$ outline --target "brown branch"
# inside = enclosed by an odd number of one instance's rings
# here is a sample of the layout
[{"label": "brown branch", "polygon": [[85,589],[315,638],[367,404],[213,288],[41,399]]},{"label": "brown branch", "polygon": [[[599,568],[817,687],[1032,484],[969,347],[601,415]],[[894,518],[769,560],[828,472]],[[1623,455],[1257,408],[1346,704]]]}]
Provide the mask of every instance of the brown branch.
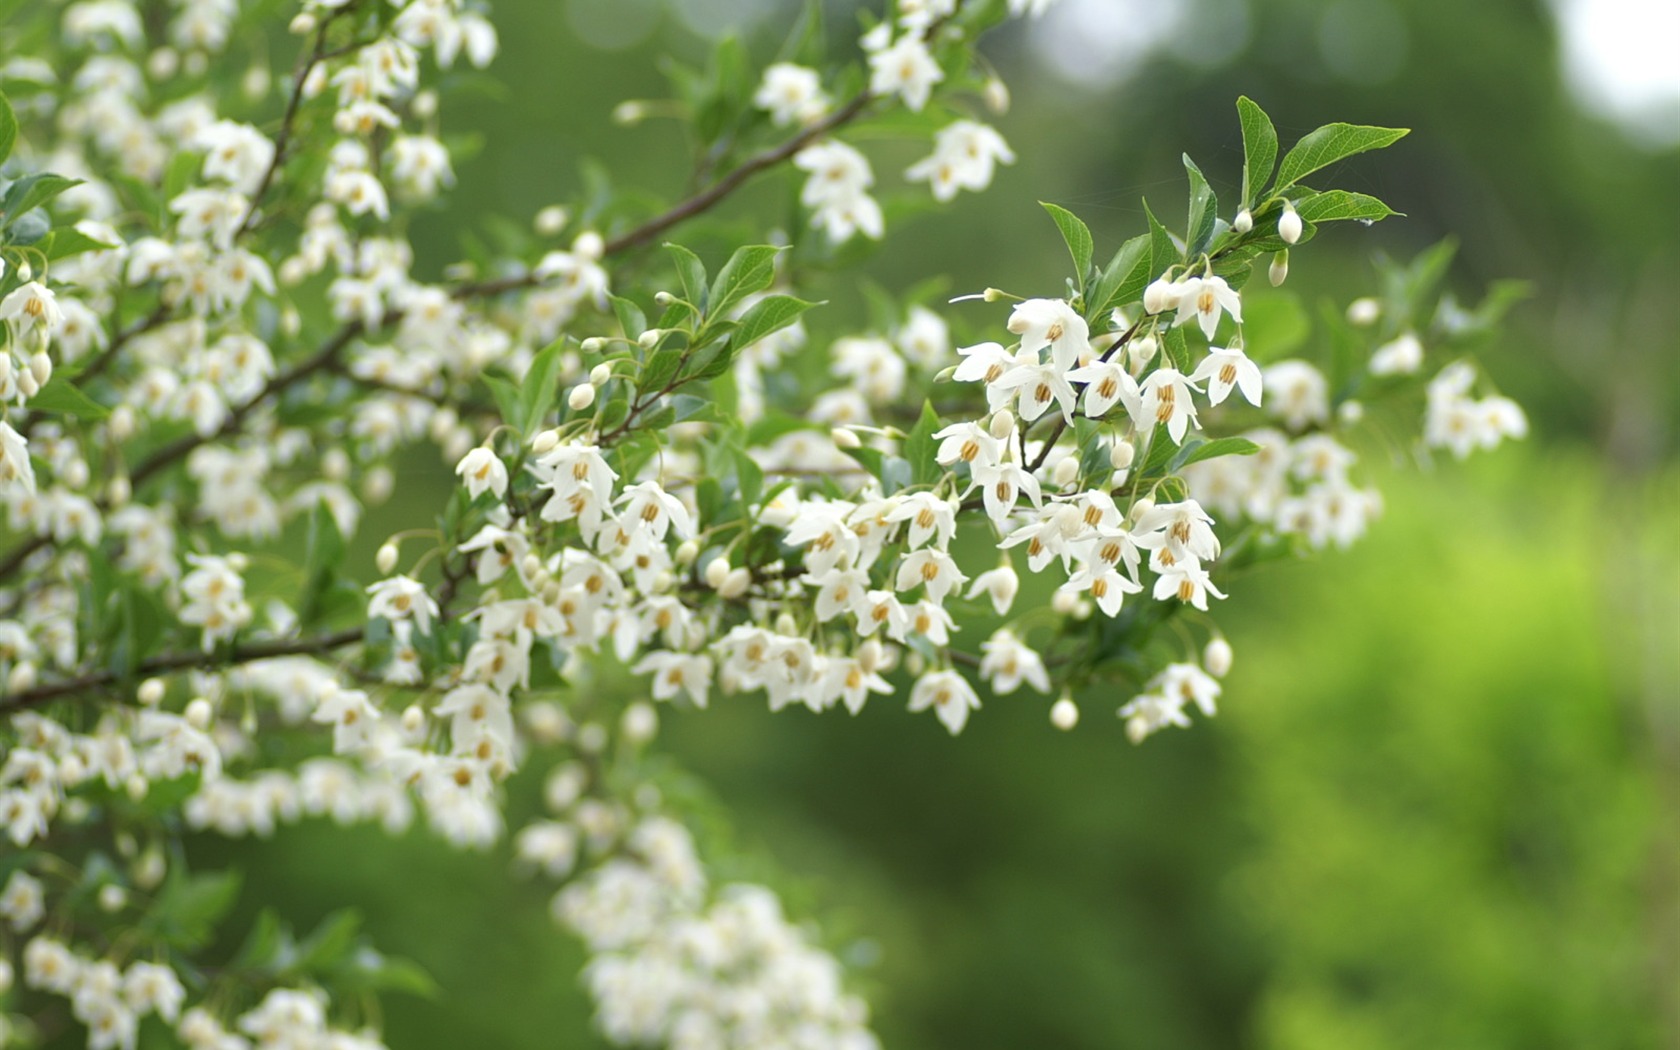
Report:
[{"label": "brown branch", "polygon": [[287,159],[287,153],[303,98],[306,83],[315,67],[326,57],[325,43],[329,27],[341,11],[328,16],[318,26],[311,50],[300,55],[293,74],[293,86],[275,139],[273,155],[252,197],[246,214],[235,234],[236,238],[248,232],[254,225],[260,206],[271,189],[280,169]]},{"label": "brown branch", "polygon": [[43,705],[54,700],[108,689],[130,679],[195,668],[221,668],[277,657],[323,653],[362,641],[364,628],[348,628],[339,631],[308,637],[259,641],[237,646],[225,652],[180,651],[164,653],[141,662],[127,676],[112,670],[91,672],[75,677],[36,686],[0,699],[0,712],[8,713]]}]

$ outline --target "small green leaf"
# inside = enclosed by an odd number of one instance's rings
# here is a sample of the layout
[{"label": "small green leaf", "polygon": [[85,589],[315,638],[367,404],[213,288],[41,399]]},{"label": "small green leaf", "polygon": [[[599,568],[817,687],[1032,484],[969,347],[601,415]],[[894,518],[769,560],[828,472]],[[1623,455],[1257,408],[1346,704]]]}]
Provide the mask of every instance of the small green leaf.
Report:
[{"label": "small green leaf", "polygon": [[1075,265],[1075,288],[1083,289],[1091,269],[1094,247],[1093,238],[1086,224],[1072,213],[1056,205],[1040,201],[1041,206],[1048,212],[1060,231]]},{"label": "small green leaf", "polygon": [[523,435],[525,428],[519,387],[506,379],[486,374],[481,377],[490,391],[502,420]]},{"label": "small green leaf", "polygon": [[1182,261],[1182,257],[1171,235],[1153,214],[1145,200],[1143,205],[1150,228],[1150,258],[1149,281],[1164,275],[1168,268]]},{"label": "small green leaf", "polygon": [[1282,193],[1310,174],[1349,156],[1391,145],[1409,133],[1409,129],[1401,129],[1333,123],[1319,128],[1300,139],[1284,158],[1279,168],[1276,191]]},{"label": "small green leaf", "polygon": [[68,189],[81,184],[82,180],[49,173],[42,173],[25,177],[14,182],[0,199],[0,226],[9,226],[30,211],[47,203]]},{"label": "small green leaf", "polygon": [[748,245],[737,249],[714,280],[710,295],[709,315],[718,318],[726,316],[730,309],[744,298],[768,288],[775,279],[775,261],[782,248],[768,245]]},{"label": "small green leaf", "polygon": [[1094,324],[1100,324],[1104,316],[1113,309],[1139,299],[1153,276],[1150,272],[1151,264],[1150,235],[1143,234],[1124,242],[1097,281],[1087,306],[1087,320]]},{"label": "small green leaf", "polygon": [[684,349],[674,345],[664,345],[653,350],[643,364],[636,383],[638,390],[646,394],[656,394],[664,390],[676,375],[682,364],[684,356]]},{"label": "small green leaf", "polygon": [[16,141],[18,130],[18,123],[13,109],[4,93],[0,91],[0,163],[4,163],[11,153]]},{"label": "small green leaf", "polygon": [[626,338],[636,340],[648,327],[645,314],[633,301],[616,295],[609,295],[609,300]]},{"label": "small green leaf", "polygon": [[1190,188],[1187,227],[1187,252],[1190,257],[1195,257],[1205,251],[1212,238],[1218,211],[1217,198],[1200,170],[1188,155],[1184,153],[1182,160],[1189,178]]},{"label": "small green leaf", "polygon": [[704,264],[691,250],[673,242],[666,242],[664,246],[671,256],[682,291],[682,297],[702,313],[706,308],[707,285],[708,277]]},{"label": "small green leaf", "polygon": [[556,340],[535,356],[520,385],[521,433],[539,426],[554,405],[557,398],[563,340]]},{"label": "small green leaf", "polygon": [[237,899],[241,881],[239,872],[233,870],[188,876],[178,868],[172,868],[169,878],[140,923],[141,928],[179,949],[190,951],[203,947],[213,936],[215,924],[225,915]]},{"label": "small green leaf", "polygon": [[736,350],[743,349],[770,334],[790,325],[809,309],[822,303],[805,301],[788,295],[771,295],[757,302],[745,312],[731,338],[731,344]]},{"label": "small green leaf", "polygon": [[110,414],[109,409],[95,401],[81,390],[73,385],[68,376],[55,375],[28,401],[28,408],[34,411],[66,415],[86,420],[102,420]]},{"label": "small green leaf", "polygon": [[1296,203],[1296,210],[1303,220],[1313,223],[1340,220],[1356,220],[1375,221],[1397,214],[1383,202],[1375,197],[1360,193],[1342,190],[1331,190],[1304,198]]},{"label": "small green leaf", "polygon": [[755,461],[743,451],[737,450],[733,454],[738,483],[738,489],[743,503],[750,504],[757,503],[763,491],[764,476],[763,471]]},{"label": "small green leaf", "polygon": [[96,239],[73,227],[63,227],[52,231],[41,244],[41,249],[51,262],[88,252],[112,249],[116,246]]},{"label": "small green leaf", "polygon": [[1237,102],[1244,146],[1244,161],[1241,206],[1247,208],[1253,205],[1272,174],[1278,150],[1278,139],[1271,120],[1258,104],[1243,95]]},{"label": "small green leaf", "polygon": [[360,914],[353,909],[346,908],[334,912],[325,917],[311,934],[300,942],[294,968],[306,972],[318,972],[330,969],[346,959],[355,944],[362,922]]},{"label": "small green leaf", "polygon": [[1260,446],[1248,439],[1239,437],[1224,437],[1200,442],[1187,442],[1174,459],[1168,473],[1175,472],[1185,466],[1217,457],[1229,455],[1251,455],[1260,451]]},{"label": "small green leaf", "polygon": [[912,483],[918,485],[930,485],[936,482],[943,473],[943,468],[936,461],[937,445],[933,435],[941,428],[941,420],[930,401],[925,401],[920,417],[904,442],[904,457],[910,465]]},{"label": "small green leaf", "polygon": [[173,156],[164,174],[163,191],[166,200],[172,200],[194,184],[197,180],[204,161],[203,154],[191,151],[182,151]]}]

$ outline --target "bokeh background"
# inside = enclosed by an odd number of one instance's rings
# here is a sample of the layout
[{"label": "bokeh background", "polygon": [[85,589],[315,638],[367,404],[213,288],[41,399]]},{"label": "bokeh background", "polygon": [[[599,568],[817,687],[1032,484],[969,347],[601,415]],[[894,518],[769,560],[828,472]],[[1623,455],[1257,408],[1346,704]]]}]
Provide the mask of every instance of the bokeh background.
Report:
[{"label": "bokeh background", "polygon": [[[1065,0],[1039,23],[997,34],[984,48],[1014,90],[1014,109],[995,121],[1021,157],[984,195],[901,221],[867,269],[887,289],[949,273],[953,292],[997,286],[1055,295],[1066,260],[1038,199],[1078,211],[1107,251],[1142,228],[1141,196],[1175,214],[1182,204],[1181,150],[1194,156],[1219,190],[1234,192],[1242,158],[1233,100],[1246,93],[1270,111],[1285,142],[1328,120],[1407,126],[1416,131],[1386,154],[1345,164],[1338,184],[1378,194],[1409,217],[1330,231],[1296,259],[1289,285],[1306,298],[1346,301],[1370,286],[1373,249],[1404,258],[1451,233],[1461,245],[1450,282],[1467,301],[1497,277],[1529,280],[1533,292],[1485,361],[1501,388],[1530,408],[1534,437],[1469,463],[1370,462],[1390,508],[1362,546],[1247,577],[1219,611],[1238,655],[1218,719],[1130,746],[1113,711],[1125,696],[1082,696],[1085,722],[1070,735],[1049,728],[1047,697],[992,699],[959,739],[887,702],[855,719],[768,713],[757,699],[718,703],[705,714],[665,712],[663,742],[734,828],[729,871],[773,880],[859,973],[887,1048],[1119,1048],[1680,1047],[1680,487],[1674,426],[1680,367],[1680,4],[1653,0]],[[472,82],[447,112],[447,129],[480,137],[447,213],[419,228],[421,254],[438,264],[459,254],[462,220],[478,228],[576,195],[585,158],[602,157],[625,186],[677,194],[689,160],[672,124],[614,125],[608,114],[621,99],[666,97],[661,55],[700,61],[718,32],[737,31],[767,61],[798,11],[777,0],[495,0],[504,49],[490,82]],[[276,897],[301,926],[350,901],[361,905],[377,944],[420,961],[447,991],[435,1001],[391,997],[386,1018],[393,1047],[597,1047],[576,973],[582,952],[549,925],[542,886],[507,882],[504,863],[454,855],[421,833],[394,843],[308,825],[261,846],[201,845],[254,860],[244,902]],[[811,325],[820,339],[866,323],[861,305],[843,292]],[[868,144],[890,196],[917,145]],[[767,178],[741,207],[786,200],[793,184]],[[856,11],[834,2],[828,16],[838,42],[855,35]],[[534,809],[535,783],[520,783],[515,812]]]}]

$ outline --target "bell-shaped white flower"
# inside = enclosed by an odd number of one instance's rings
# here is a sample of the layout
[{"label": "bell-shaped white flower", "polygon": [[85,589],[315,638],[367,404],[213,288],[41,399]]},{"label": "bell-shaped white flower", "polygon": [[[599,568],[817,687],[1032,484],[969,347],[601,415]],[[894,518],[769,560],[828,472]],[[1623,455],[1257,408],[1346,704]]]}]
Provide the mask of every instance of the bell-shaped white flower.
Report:
[{"label": "bell-shaped white flower", "polygon": [[1258,366],[1248,358],[1239,346],[1226,348],[1210,347],[1209,353],[1190,376],[1192,381],[1206,381],[1209,400],[1212,405],[1220,405],[1234,388],[1240,390],[1244,398],[1257,408],[1261,404],[1263,384],[1262,375]]},{"label": "bell-shaped white flower", "polygon": [[1221,276],[1212,275],[1204,277],[1192,277],[1181,283],[1176,322],[1182,324],[1194,316],[1207,339],[1212,339],[1217,329],[1222,313],[1229,313],[1235,322],[1242,322],[1240,298]]}]

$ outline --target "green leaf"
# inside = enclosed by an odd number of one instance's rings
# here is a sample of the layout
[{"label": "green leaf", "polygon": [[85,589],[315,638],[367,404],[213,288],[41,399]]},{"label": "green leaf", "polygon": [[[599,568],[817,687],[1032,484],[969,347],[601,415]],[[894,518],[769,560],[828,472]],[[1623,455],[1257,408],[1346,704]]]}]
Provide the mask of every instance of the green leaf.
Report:
[{"label": "green leaf", "polygon": [[520,430],[522,434],[539,425],[554,405],[557,398],[563,340],[556,340],[536,355],[521,383],[519,394],[521,413]]},{"label": "green leaf", "polygon": [[1173,460],[1169,473],[1194,463],[1226,455],[1251,455],[1261,450],[1259,445],[1245,438],[1237,437],[1226,437],[1205,441],[1188,441]]},{"label": "green leaf", "polygon": [[237,899],[241,881],[239,872],[231,870],[187,876],[180,868],[173,868],[168,879],[140,923],[141,928],[180,949],[190,951],[203,947],[213,937],[215,924],[225,915]]},{"label": "green leaf", "polygon": [[742,501],[747,504],[757,503],[762,494],[764,479],[763,471],[755,461],[743,451],[736,450],[733,457],[738,481],[738,488]]},{"label": "green leaf", "polygon": [[13,109],[4,93],[0,91],[0,163],[4,163],[11,153],[16,141],[18,130],[18,123]]},{"label": "green leaf", "polygon": [[1188,155],[1184,153],[1182,160],[1188,174],[1190,185],[1189,205],[1187,227],[1187,254],[1193,258],[1205,251],[1212,238],[1218,211],[1217,198],[1200,170]]},{"label": "green leaf", "polygon": [[710,295],[709,315],[718,318],[725,317],[731,308],[741,300],[770,286],[775,276],[775,261],[782,248],[768,245],[748,245],[737,249],[714,280]]},{"label": "green leaf", "polygon": [[1246,209],[1253,204],[1272,175],[1278,149],[1278,139],[1271,120],[1258,104],[1243,95],[1237,102],[1244,146],[1243,184],[1241,206]]},{"label": "green leaf", "polygon": [[165,172],[163,182],[163,194],[166,200],[172,200],[194,184],[198,179],[204,160],[204,154],[192,151],[182,151],[173,156]]},{"label": "green leaf", "polygon": [[1124,242],[1097,281],[1087,305],[1087,320],[1096,325],[1111,310],[1138,299],[1153,277],[1150,272],[1151,256],[1151,235],[1143,234]]},{"label": "green leaf", "polygon": [[482,377],[491,394],[503,421],[524,435],[520,390],[518,386],[506,379],[486,374]]},{"label": "green leaf", "polygon": [[1320,222],[1350,219],[1372,221],[1380,220],[1396,213],[1383,202],[1375,197],[1360,193],[1342,190],[1333,190],[1315,194],[1296,203],[1296,210],[1303,220],[1310,222]]},{"label": "green leaf", "polygon": [[930,401],[925,401],[920,417],[904,442],[904,457],[910,465],[912,483],[918,485],[930,485],[938,481],[944,470],[936,461],[937,445],[933,435],[941,428],[941,420]]},{"label": "green leaf", "polygon": [[626,338],[634,341],[649,327],[644,311],[631,300],[615,295],[609,295],[610,302]]},{"label": "green leaf", "polygon": [[1153,280],[1164,274],[1168,268],[1182,261],[1182,256],[1174,242],[1171,235],[1153,214],[1145,200],[1143,204],[1150,228],[1150,261],[1148,280]]},{"label": "green leaf", "polygon": [[1176,369],[1187,375],[1192,372],[1191,358],[1184,325],[1173,325],[1161,338],[1163,353]]},{"label": "green leaf", "polygon": [[683,362],[685,349],[674,345],[665,345],[654,349],[643,364],[636,383],[638,390],[646,394],[655,394],[664,390],[676,375]]},{"label": "green leaf", "polygon": [[788,295],[771,295],[757,302],[744,313],[737,328],[731,338],[732,347],[737,350],[743,349],[768,335],[790,325],[809,309],[823,303],[805,301]]},{"label": "green leaf", "polygon": [[667,242],[663,245],[671,255],[683,296],[695,309],[703,312],[706,308],[708,274],[704,264],[691,250],[673,242]]},{"label": "green leaf", "polygon": [[30,211],[47,203],[68,189],[81,184],[83,180],[71,178],[49,173],[43,173],[24,177],[14,182],[0,199],[0,225],[8,226]]},{"label": "green leaf", "polygon": [[1075,287],[1083,290],[1091,268],[1094,249],[1093,238],[1086,224],[1069,211],[1051,203],[1040,201],[1041,206],[1048,212],[1060,231],[1075,264]]},{"label": "green leaf", "polygon": [[102,420],[110,414],[109,409],[95,401],[71,383],[70,377],[56,374],[28,401],[28,409],[35,411],[66,415],[86,420]]},{"label": "green leaf", "polygon": [[116,246],[96,239],[73,227],[62,227],[52,231],[40,246],[50,262],[93,251],[112,249]]},{"label": "green leaf", "polygon": [[290,932],[273,909],[265,907],[259,914],[230,965],[234,969],[253,969],[266,972],[277,970],[288,963],[292,948]]},{"label": "green leaf", "polygon": [[353,909],[346,908],[334,912],[325,917],[311,934],[300,943],[294,968],[307,972],[318,972],[332,968],[347,958],[356,941],[362,922],[361,915]]},{"label": "green leaf", "polygon": [[1310,174],[1347,157],[1390,145],[1409,133],[1409,129],[1401,129],[1333,123],[1318,128],[1298,141],[1284,158],[1279,169],[1275,192],[1282,193]]}]

